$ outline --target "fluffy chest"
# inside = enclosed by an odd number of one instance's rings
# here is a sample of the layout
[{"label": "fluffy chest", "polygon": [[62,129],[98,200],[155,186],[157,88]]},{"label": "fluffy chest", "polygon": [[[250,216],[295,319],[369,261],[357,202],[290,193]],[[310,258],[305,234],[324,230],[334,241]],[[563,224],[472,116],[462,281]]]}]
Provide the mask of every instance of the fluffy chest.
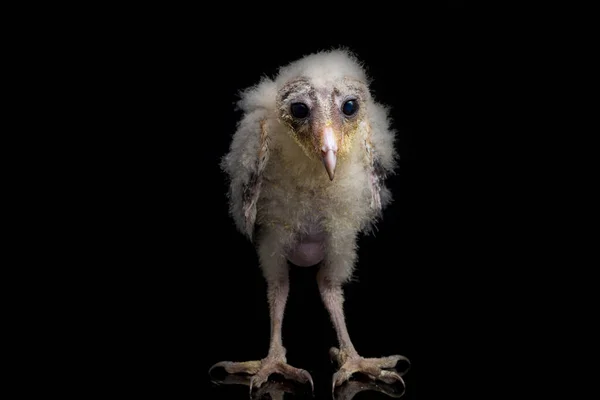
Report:
[{"label": "fluffy chest", "polygon": [[371,195],[367,170],[360,160],[341,160],[334,181],[330,180],[322,163],[314,162],[300,162],[286,158],[276,157],[265,170],[257,210],[257,222],[261,224],[276,224],[295,232],[303,233],[308,231],[307,225],[319,225],[329,234],[336,229],[336,224],[354,228],[369,218]]},{"label": "fluffy chest", "polygon": [[278,220],[299,230],[303,230],[304,225],[314,225],[329,213],[331,208],[339,207],[339,203],[343,202],[340,184],[340,180],[331,182],[327,175],[325,168],[321,165],[316,168],[311,168],[280,164],[280,167],[269,168],[264,174],[259,204],[259,214]]}]

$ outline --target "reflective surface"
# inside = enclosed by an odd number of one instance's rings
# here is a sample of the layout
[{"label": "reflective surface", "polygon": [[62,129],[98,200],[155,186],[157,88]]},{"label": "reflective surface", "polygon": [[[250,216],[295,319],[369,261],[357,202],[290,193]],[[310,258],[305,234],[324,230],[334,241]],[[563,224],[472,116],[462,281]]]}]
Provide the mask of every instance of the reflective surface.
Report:
[{"label": "reflective surface", "polygon": [[[210,398],[220,399],[231,398],[247,399],[249,397],[255,400],[270,399],[274,400],[295,399],[327,399],[342,400],[380,398],[415,398],[414,394],[408,390],[406,382],[399,382],[395,384],[387,384],[380,381],[374,381],[360,374],[356,375],[349,381],[336,388],[333,394],[322,385],[312,394],[309,385],[299,385],[298,383],[282,379],[276,375],[272,376],[267,383],[249,393],[250,377],[246,375],[238,375],[213,372],[211,379]],[[396,370],[402,377],[408,371]]]}]

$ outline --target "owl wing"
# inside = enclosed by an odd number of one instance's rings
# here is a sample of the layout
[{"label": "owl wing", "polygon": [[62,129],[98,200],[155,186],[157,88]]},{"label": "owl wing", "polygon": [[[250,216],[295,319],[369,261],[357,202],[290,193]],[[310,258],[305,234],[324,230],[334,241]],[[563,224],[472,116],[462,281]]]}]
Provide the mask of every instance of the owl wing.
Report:
[{"label": "owl wing", "polygon": [[261,191],[262,175],[269,159],[269,146],[270,140],[267,130],[267,110],[259,108],[244,115],[233,136],[229,153],[222,159],[221,166],[229,178],[229,188],[228,192],[229,202],[229,211],[235,222],[237,229],[252,241],[257,211],[257,202]]}]

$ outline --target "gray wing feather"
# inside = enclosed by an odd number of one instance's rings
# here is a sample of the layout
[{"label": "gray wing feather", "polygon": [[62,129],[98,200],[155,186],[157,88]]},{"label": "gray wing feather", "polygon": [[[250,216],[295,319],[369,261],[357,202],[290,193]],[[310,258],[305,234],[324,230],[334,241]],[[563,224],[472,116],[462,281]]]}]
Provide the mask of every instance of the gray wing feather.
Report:
[{"label": "gray wing feather", "polygon": [[260,195],[263,172],[269,160],[269,145],[270,141],[267,130],[266,110],[256,110],[246,115],[241,121],[233,137],[229,153],[223,158],[221,166],[229,177],[229,209],[237,228],[251,240],[253,239],[257,210],[257,203]]},{"label": "gray wing feather", "polygon": [[[369,128],[364,144],[367,153],[367,157],[371,197],[370,205],[379,215],[387,202],[386,199],[386,195],[385,180],[388,172],[383,166],[381,160],[381,155],[375,147],[372,140],[372,132]],[[382,202],[382,194],[384,198]]]}]

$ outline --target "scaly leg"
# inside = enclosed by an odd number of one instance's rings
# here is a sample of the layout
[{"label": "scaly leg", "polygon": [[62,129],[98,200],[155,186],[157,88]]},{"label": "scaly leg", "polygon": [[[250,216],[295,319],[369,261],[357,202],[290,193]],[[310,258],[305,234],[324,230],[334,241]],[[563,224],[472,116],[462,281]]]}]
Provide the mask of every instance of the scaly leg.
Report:
[{"label": "scaly leg", "polygon": [[345,320],[343,309],[343,294],[341,284],[332,282],[327,276],[327,270],[320,272],[318,279],[319,289],[325,306],[329,313],[336,331],[340,348],[331,348],[330,353],[331,357],[337,362],[339,368],[333,377],[332,390],[346,381],[356,372],[362,373],[373,379],[377,379],[387,383],[392,383],[399,380],[404,385],[401,375],[394,371],[388,370],[395,367],[399,360],[409,361],[405,356],[397,355],[380,358],[364,358],[359,356],[352,343],[349,336]]},{"label": "scaly leg", "polygon": [[210,368],[209,373],[216,367],[223,367],[227,373],[243,373],[252,375],[250,382],[250,393],[253,388],[257,388],[267,381],[271,374],[277,373],[288,379],[304,383],[310,383],[313,388],[313,382],[310,374],[306,370],[295,368],[287,364],[285,355],[286,351],[282,344],[282,321],[289,291],[288,273],[282,273],[277,278],[268,281],[268,296],[270,312],[271,328],[271,339],[267,357],[261,360],[253,361],[239,362],[223,361],[215,364]]}]

